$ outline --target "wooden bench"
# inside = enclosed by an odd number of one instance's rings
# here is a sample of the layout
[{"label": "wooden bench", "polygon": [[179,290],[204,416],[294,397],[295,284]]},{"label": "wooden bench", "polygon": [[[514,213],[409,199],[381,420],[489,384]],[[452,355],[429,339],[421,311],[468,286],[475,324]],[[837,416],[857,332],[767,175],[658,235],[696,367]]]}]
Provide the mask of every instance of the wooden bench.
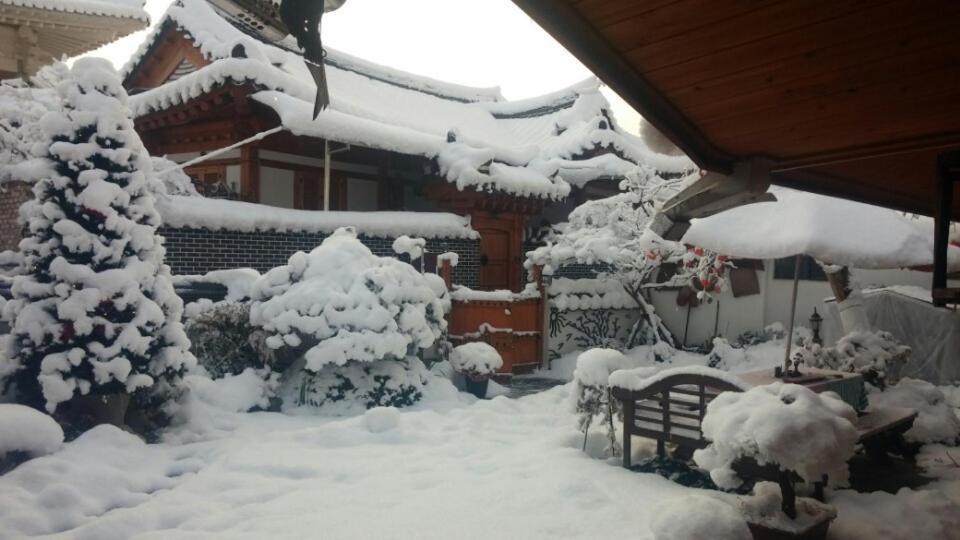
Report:
[{"label": "wooden bench", "polygon": [[666,454],[666,444],[671,443],[692,454],[693,450],[706,447],[709,443],[703,436],[701,426],[708,404],[722,392],[731,391],[739,392],[743,389],[727,381],[705,375],[677,374],[662,378],[639,391],[616,387],[612,388],[612,395],[623,403],[623,467],[631,468],[631,435],[657,440],[657,454],[663,458]]}]

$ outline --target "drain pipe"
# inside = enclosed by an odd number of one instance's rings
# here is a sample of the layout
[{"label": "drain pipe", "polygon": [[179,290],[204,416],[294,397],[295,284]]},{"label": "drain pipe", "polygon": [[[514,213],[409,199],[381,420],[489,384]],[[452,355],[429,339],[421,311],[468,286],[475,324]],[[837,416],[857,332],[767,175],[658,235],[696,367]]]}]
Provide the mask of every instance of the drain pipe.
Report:
[{"label": "drain pipe", "polygon": [[323,197],[323,211],[330,211],[330,194],[332,155],[338,153],[350,150],[350,145],[331,151],[329,139],[324,139],[324,174]]}]

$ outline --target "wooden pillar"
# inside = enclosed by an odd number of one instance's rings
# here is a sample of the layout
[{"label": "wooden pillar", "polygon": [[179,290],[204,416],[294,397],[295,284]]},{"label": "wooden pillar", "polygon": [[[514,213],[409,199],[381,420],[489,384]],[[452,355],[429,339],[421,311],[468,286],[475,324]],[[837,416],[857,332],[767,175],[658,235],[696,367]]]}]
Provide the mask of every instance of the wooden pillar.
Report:
[{"label": "wooden pillar", "polygon": [[248,144],[241,148],[241,194],[244,201],[257,203],[260,202],[260,166],[258,149],[256,145],[252,144]]},{"label": "wooden pillar", "polygon": [[937,166],[937,202],[935,220],[934,243],[934,265],[932,289],[934,305],[943,307],[948,303],[947,278],[947,261],[952,208],[954,200],[954,184],[960,177],[960,151],[954,150],[939,155]]},{"label": "wooden pillar", "polygon": [[443,280],[448,290],[452,290],[452,270],[451,261],[446,258],[441,258],[439,261],[439,275]]}]

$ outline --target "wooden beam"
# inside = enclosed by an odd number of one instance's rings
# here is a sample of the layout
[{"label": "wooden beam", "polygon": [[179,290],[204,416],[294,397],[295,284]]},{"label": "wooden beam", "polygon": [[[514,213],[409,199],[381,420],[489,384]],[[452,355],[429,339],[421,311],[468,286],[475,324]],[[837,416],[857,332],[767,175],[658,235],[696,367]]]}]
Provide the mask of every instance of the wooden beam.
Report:
[{"label": "wooden beam", "polygon": [[258,147],[254,144],[249,144],[241,147],[241,195],[244,200],[250,202],[260,202],[260,165],[258,153]]},{"label": "wooden beam", "polygon": [[960,181],[960,150],[942,153],[938,158],[937,171],[938,200],[935,219],[934,242],[934,263],[932,288],[934,304],[942,307],[948,303],[957,301],[956,289],[952,298],[947,293],[947,270],[950,229],[952,218],[954,183]]},{"label": "wooden beam", "polygon": [[581,17],[570,3],[553,0],[513,0],[516,4],[632,106],[648,121],[681,149],[703,169],[729,174],[734,170],[734,159],[711,143],[692,122],[672,104],[644,77],[626,60],[585,20]]}]

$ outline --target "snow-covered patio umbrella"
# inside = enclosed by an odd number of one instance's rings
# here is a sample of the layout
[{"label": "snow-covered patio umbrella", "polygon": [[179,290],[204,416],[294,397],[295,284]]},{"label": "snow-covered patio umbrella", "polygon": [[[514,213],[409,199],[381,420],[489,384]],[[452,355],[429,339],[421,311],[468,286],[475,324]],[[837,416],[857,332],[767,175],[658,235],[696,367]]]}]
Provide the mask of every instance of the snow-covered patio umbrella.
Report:
[{"label": "snow-covered patio umbrella", "polygon": [[[694,220],[682,241],[737,258],[774,259],[807,255],[827,264],[866,269],[896,269],[932,265],[934,254],[933,220],[925,217],[909,217],[890,209],[773,186],[769,191],[777,197],[777,201],[758,203],[732,209],[707,218]],[[950,246],[948,254],[948,269],[960,271],[960,248]],[[788,336],[792,336],[796,305],[798,272],[795,271],[791,313]],[[786,357],[788,361],[792,339],[788,339]]]}]

